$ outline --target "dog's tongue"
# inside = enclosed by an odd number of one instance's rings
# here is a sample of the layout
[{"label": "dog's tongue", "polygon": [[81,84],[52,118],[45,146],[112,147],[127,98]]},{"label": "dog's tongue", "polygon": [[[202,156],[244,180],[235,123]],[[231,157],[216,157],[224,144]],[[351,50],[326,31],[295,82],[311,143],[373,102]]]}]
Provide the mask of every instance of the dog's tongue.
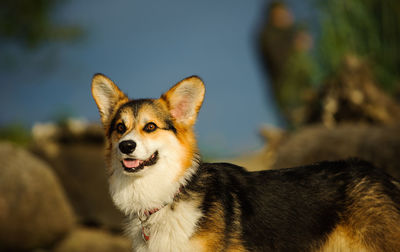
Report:
[{"label": "dog's tongue", "polygon": [[130,168],[135,168],[139,166],[141,162],[140,160],[134,159],[124,159],[123,162],[125,167]]}]

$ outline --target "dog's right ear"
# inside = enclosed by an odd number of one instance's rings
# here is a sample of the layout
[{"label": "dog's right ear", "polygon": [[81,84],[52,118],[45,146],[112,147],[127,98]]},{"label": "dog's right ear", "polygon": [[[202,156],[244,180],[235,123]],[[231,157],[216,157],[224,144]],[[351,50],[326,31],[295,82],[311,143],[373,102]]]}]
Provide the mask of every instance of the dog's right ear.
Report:
[{"label": "dog's right ear", "polygon": [[111,116],[118,103],[128,101],[128,98],[109,78],[102,74],[94,74],[92,81],[92,94],[100,113],[102,123],[105,125],[109,122]]}]

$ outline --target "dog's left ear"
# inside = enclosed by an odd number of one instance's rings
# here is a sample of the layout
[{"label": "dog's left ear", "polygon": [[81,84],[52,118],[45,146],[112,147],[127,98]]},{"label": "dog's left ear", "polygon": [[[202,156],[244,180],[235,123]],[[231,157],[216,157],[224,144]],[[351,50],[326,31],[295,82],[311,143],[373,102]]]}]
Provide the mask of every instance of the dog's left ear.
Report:
[{"label": "dog's left ear", "polygon": [[168,91],[161,96],[161,99],[165,100],[167,103],[171,114],[178,123],[181,123],[187,126],[191,126],[195,124],[196,119],[204,98],[205,90],[204,84],[200,78],[196,76],[192,76],[185,79],[178,83],[174,86]]},{"label": "dog's left ear", "polygon": [[111,116],[116,108],[118,103],[128,101],[128,99],[126,96],[109,78],[102,74],[94,74],[92,81],[92,94],[100,113],[102,123],[106,126],[109,121]]}]

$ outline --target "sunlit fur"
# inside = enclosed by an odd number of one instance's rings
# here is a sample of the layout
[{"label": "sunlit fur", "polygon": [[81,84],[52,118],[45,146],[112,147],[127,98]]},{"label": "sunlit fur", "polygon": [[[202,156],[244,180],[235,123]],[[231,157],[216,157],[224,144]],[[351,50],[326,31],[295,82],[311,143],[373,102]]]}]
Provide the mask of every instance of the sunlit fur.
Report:
[{"label": "sunlit fur", "polygon": [[[187,111],[188,118],[182,118],[179,123],[173,117],[175,131],[159,129],[151,133],[143,132],[143,127],[149,122],[153,122],[160,128],[167,127],[161,118],[170,118],[170,104],[178,100],[172,100],[172,92],[165,93],[161,98],[151,100],[151,104],[143,103],[136,113],[131,106],[123,106],[131,102],[106,76],[98,75],[93,79],[99,78],[112,88],[106,89],[106,95],[95,95],[95,100],[99,107],[106,132],[110,132],[111,123],[114,119],[114,125],[124,121],[127,131],[122,135],[113,130],[107,139],[107,158],[109,170],[110,191],[114,202],[130,219],[126,230],[133,239],[133,246],[135,251],[191,251],[189,239],[193,234],[198,220],[201,216],[197,200],[187,201],[174,205],[174,211],[169,207],[164,207],[167,203],[172,203],[175,195],[197,169],[198,161],[197,147],[193,129],[196,115],[200,107],[204,94],[200,92],[200,101],[193,101],[193,111]],[[157,150],[159,154],[159,158],[156,164],[150,167],[146,167],[141,171],[131,174],[127,173],[122,169],[121,160],[129,155],[123,154],[119,149],[119,143],[126,140],[132,140],[136,142],[137,146],[134,152],[134,157],[143,160],[147,159]],[[150,216],[146,223],[150,228],[151,236],[150,242],[144,243],[140,222],[137,218],[137,214],[143,214],[146,209],[161,208],[156,214]],[[102,107],[108,108],[106,96],[109,94],[108,89],[118,91],[113,96],[116,101],[109,102],[115,106],[112,111],[102,110]],[[194,82],[199,80],[193,77]]]},{"label": "sunlit fur", "polygon": [[[249,172],[241,167],[226,163],[204,163],[200,161],[193,129],[205,92],[204,85],[198,77],[190,77],[178,83],[158,99],[129,100],[108,77],[98,74],[93,77],[92,92],[100,113],[106,136],[110,191],[115,204],[128,218],[126,230],[131,238],[134,251],[225,251],[232,252],[255,251],[311,251],[315,252],[358,251],[367,252],[398,251],[400,247],[400,185],[398,181],[364,161],[353,159],[271,171]],[[157,152],[159,157],[156,162],[135,171],[125,170],[121,162],[125,158],[148,160]],[[137,143],[133,153],[125,154],[120,151],[119,144],[128,140]],[[143,222],[139,220],[150,209],[159,209]],[[150,121],[159,127],[150,133],[144,129]],[[143,224],[151,238],[146,242],[142,237]],[[126,126],[123,132],[117,130],[119,122]]]},{"label": "sunlit fur", "polygon": [[[182,142],[172,131],[158,130],[150,134],[141,131],[147,121],[153,121],[162,128],[162,122],[157,123],[157,119],[151,109],[145,106],[140,109],[137,119],[130,118],[133,113],[131,110],[121,112],[121,119],[129,123],[127,132],[122,136],[117,136],[113,133],[114,142],[110,142],[111,170],[110,184],[111,193],[116,205],[127,214],[134,214],[145,209],[161,207],[166,202],[172,202],[174,195],[178,190],[180,186],[184,184],[186,180],[184,175],[189,176],[197,164],[193,154],[195,152],[194,147],[190,142],[184,141],[187,137],[182,138]],[[149,158],[155,151],[159,151],[159,160],[155,165],[144,169],[138,173],[128,174],[121,168],[121,159],[126,156],[119,151],[118,146],[120,142],[126,140],[132,140],[136,142],[137,146],[134,152],[136,158],[145,160]]]}]

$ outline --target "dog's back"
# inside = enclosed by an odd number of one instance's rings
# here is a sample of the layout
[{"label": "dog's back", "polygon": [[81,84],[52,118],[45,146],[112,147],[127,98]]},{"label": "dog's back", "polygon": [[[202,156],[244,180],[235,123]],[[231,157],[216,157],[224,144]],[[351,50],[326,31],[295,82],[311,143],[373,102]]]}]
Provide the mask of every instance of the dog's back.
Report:
[{"label": "dog's back", "polygon": [[204,214],[197,237],[208,237],[202,241],[211,251],[234,250],[238,248],[249,251],[400,251],[400,197],[399,184],[392,178],[376,169],[366,162],[354,160],[336,162],[326,162],[306,167],[249,173],[239,167],[229,164],[202,164],[198,176],[193,183],[188,185],[188,191],[205,192],[202,207]]}]

